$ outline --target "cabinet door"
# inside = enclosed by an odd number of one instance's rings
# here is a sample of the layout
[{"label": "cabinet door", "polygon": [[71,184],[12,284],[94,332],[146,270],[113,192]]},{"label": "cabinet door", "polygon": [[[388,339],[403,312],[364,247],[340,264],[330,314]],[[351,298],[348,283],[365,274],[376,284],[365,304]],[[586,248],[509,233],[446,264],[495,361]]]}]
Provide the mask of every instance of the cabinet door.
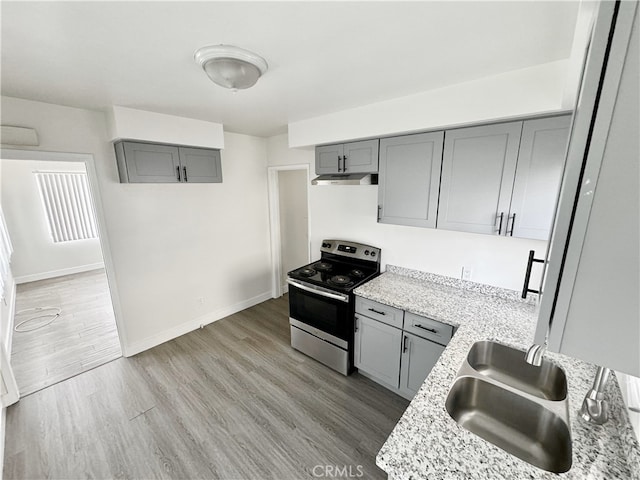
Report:
[{"label": "cabinet door", "polygon": [[343,172],[350,173],[378,173],[378,167],[379,139],[346,143],[343,147]]},{"label": "cabinet door", "polygon": [[395,389],[399,388],[399,380],[402,330],[398,329],[361,315],[355,315],[355,343],[354,362],[355,366],[376,379],[380,383]]},{"label": "cabinet door", "polygon": [[400,391],[406,398],[411,399],[417,392],[446,347],[406,332],[403,335],[400,382]]},{"label": "cabinet door", "polygon": [[123,142],[123,148],[126,166],[128,181],[132,183],[176,183],[180,181],[178,177],[182,178],[182,173],[178,174],[178,170],[180,166],[178,147],[174,146],[141,143],[135,142]]},{"label": "cabinet door", "polygon": [[551,228],[562,177],[570,127],[571,117],[566,116],[524,121],[509,218],[510,226],[507,230],[509,235],[522,238],[548,240]]},{"label": "cabinet door", "polygon": [[[487,234],[505,234],[517,160],[522,122],[507,123],[445,131],[445,140],[437,224],[437,228]],[[499,227],[502,214],[502,228]]]},{"label": "cabinet door", "polygon": [[323,174],[328,174],[339,173],[338,168],[342,169],[343,144],[338,145],[334,145],[320,146],[315,148],[316,160],[316,174],[320,175]]},{"label": "cabinet door", "polygon": [[435,228],[437,212],[444,132],[429,133],[382,139],[380,143],[380,168],[378,194],[379,198],[379,222],[395,224]]},{"label": "cabinet door", "polygon": [[179,147],[179,153],[183,177],[183,181],[190,183],[222,183],[222,178],[220,151],[216,150],[197,148]]}]

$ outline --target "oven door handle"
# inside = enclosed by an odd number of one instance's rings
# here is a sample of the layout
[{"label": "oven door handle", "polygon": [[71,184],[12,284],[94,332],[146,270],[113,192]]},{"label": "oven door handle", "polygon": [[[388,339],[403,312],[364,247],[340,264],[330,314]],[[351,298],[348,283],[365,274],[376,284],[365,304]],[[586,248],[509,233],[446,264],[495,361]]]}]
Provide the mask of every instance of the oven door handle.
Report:
[{"label": "oven door handle", "polygon": [[288,284],[301,289],[318,295],[337,300],[347,303],[349,302],[349,296],[341,294],[329,292],[323,289],[320,289],[297,281],[289,278],[286,279]]}]

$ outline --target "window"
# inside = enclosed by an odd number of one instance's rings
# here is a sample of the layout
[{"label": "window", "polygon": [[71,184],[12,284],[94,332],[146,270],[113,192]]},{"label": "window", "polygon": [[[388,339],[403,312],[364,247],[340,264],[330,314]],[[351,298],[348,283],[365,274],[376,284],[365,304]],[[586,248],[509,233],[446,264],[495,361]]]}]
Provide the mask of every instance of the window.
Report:
[{"label": "window", "polygon": [[80,172],[35,172],[35,174],[47,219],[50,233],[54,243],[86,239],[98,238],[97,226],[93,210],[90,192],[86,173]]}]

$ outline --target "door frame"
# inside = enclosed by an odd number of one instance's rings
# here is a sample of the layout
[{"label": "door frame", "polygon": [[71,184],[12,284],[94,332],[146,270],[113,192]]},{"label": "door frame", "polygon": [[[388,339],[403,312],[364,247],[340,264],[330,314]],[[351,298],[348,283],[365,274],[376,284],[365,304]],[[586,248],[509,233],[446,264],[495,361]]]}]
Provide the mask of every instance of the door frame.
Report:
[{"label": "door frame", "polygon": [[275,166],[268,167],[268,186],[271,250],[272,272],[272,298],[279,298],[284,292],[281,284],[282,266],[282,258],[281,254],[282,242],[280,232],[281,224],[279,202],[279,179],[278,175],[280,171],[295,170],[302,170],[306,172],[307,184],[307,233],[308,237],[307,246],[307,264],[310,260],[310,211],[309,186],[311,181],[309,164],[295,164],[291,165]]},{"label": "door frame", "polygon": [[107,234],[106,223],[94,155],[85,153],[71,153],[34,150],[11,149],[1,148],[0,153],[0,160],[25,160],[69,162],[83,162],[86,168],[87,176],[93,201],[93,206],[95,211],[99,237],[114,315],[117,333],[123,356],[127,356],[127,342],[115,272],[111,251],[110,243]]}]

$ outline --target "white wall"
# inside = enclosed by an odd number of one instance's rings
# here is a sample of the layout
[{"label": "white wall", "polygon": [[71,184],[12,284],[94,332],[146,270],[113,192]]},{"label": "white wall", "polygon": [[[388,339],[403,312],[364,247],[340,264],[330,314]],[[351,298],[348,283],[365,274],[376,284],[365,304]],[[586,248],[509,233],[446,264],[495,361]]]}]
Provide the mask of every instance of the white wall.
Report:
[{"label": "white wall", "polygon": [[14,247],[12,262],[12,270],[17,283],[22,283],[99,268],[103,266],[99,239],[88,239],[69,242],[54,243],[49,232],[46,216],[33,172],[39,170],[67,172],[86,172],[83,162],[56,162],[9,160],[0,160],[3,166],[2,187],[2,203],[7,223],[7,227]]},{"label": "white wall", "polygon": [[568,59],[553,62],[428,91],[413,95],[341,111],[289,124],[289,147],[299,147],[362,138],[397,134],[519,116],[555,112],[560,111],[563,107]]},{"label": "white wall", "polygon": [[309,240],[307,189],[308,176],[306,170],[283,170],[278,172],[280,234],[281,244],[281,283],[284,289],[288,272],[308,263]]},{"label": "white wall", "polygon": [[38,150],[89,153],[94,155],[99,183],[99,193],[104,207],[105,231],[100,233],[109,241],[114,268],[109,277],[116,282],[121,314],[119,325],[125,355],[130,355],[187,332],[192,329],[270,297],[270,268],[266,168],[266,139],[225,133],[226,149],[222,152],[223,184],[119,184],[113,147],[109,140],[105,113],[7,97],[2,97],[2,123],[36,128],[40,139]]},{"label": "white wall", "polygon": [[[319,257],[321,241],[326,238],[342,238],[369,244],[382,248],[382,265],[390,264],[460,278],[462,266],[472,268],[472,281],[517,290],[522,289],[529,249],[535,250],[538,258],[544,256],[547,242],[432,229],[381,224],[377,224],[377,186],[311,186],[309,191],[311,243],[311,251],[313,258]],[[276,165],[309,163],[314,171],[314,151],[288,148],[287,135],[279,135],[268,139],[268,165]],[[535,289],[537,278],[532,277],[531,287]]]}]

